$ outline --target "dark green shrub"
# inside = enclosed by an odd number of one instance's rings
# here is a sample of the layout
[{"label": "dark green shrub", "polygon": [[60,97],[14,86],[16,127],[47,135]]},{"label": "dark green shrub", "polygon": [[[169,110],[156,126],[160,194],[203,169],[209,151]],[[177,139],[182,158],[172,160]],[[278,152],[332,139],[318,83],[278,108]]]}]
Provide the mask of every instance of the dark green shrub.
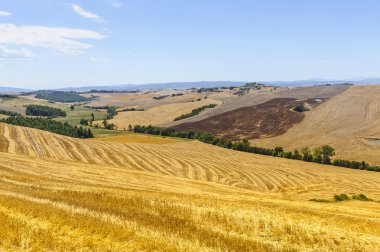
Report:
[{"label": "dark green shrub", "polygon": [[353,194],[352,199],[356,200],[365,201],[372,201],[372,199],[367,198],[364,194],[360,194],[358,195],[354,195]]},{"label": "dark green shrub", "polygon": [[339,195],[334,195],[334,200],[337,202],[346,201],[350,199],[346,194],[341,194]]},{"label": "dark green shrub", "polygon": [[310,201],[317,202],[326,203],[331,202],[331,201],[324,199],[318,199],[314,198],[309,200]]},{"label": "dark green shrub", "polygon": [[292,109],[296,112],[300,112],[299,113],[306,111],[309,111],[309,109],[307,109],[304,105],[300,104],[302,105],[297,105]]}]

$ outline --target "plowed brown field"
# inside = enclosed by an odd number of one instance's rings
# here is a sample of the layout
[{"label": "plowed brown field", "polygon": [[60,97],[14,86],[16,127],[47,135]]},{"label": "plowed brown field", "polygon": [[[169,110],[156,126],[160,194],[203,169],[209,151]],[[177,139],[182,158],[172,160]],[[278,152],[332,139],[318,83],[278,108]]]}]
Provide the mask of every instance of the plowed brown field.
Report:
[{"label": "plowed brown field", "polygon": [[320,104],[315,100],[323,101],[320,99],[297,100],[292,98],[277,98],[255,106],[241,108],[213,116],[207,118],[200,121],[189,123],[180,124],[173,127],[178,131],[205,131],[211,133],[216,136],[223,137],[232,140],[239,140],[243,138],[251,138],[268,137],[280,135],[284,133],[295,124],[300,122],[304,118],[304,114],[296,112],[291,109],[298,105],[308,104],[313,107]]},{"label": "plowed brown field", "polygon": [[301,148],[305,146],[316,147],[323,145],[328,144],[334,147],[338,156],[346,159],[359,160],[364,160],[376,165],[380,165],[380,145],[376,145],[369,142],[366,138],[380,138],[380,86],[376,85],[369,85],[367,86],[353,86],[344,92],[330,99],[310,112],[307,112],[305,118],[299,123],[282,135],[266,139],[255,139],[254,142],[259,146],[281,146],[291,150],[297,148]]}]

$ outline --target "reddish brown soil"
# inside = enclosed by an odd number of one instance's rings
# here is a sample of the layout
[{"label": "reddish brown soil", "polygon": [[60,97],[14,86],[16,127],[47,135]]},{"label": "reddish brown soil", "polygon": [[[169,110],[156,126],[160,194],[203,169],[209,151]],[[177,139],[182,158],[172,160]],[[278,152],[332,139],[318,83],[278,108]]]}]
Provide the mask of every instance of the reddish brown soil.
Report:
[{"label": "reddish brown soil", "polygon": [[173,127],[178,131],[185,131],[189,130],[194,131],[205,131],[217,136],[226,138],[232,140],[238,140],[244,138],[252,139],[255,138],[271,137],[283,134],[284,133],[295,124],[300,122],[304,118],[304,114],[293,111],[292,109],[295,105],[308,103],[312,108],[318,105],[326,99],[319,99],[298,100],[291,98],[276,98],[254,106],[245,107],[209,117],[203,120],[195,122],[180,124]]}]

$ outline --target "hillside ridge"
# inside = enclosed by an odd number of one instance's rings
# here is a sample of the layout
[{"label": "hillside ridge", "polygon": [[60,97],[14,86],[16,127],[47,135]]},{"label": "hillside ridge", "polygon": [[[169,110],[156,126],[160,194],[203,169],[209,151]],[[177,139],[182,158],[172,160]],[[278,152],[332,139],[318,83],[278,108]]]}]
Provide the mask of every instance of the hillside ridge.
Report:
[{"label": "hillside ridge", "polygon": [[380,173],[368,172],[302,162],[239,152],[201,143],[196,141],[189,141],[165,144],[128,144],[77,139],[67,137],[33,129],[3,124],[0,124],[0,152],[15,154],[30,157],[35,157],[52,160],[61,160],[74,161],[78,164],[92,164],[119,167],[130,170],[138,170],[172,176],[218,183],[231,186],[244,188],[256,191],[287,194],[297,197],[327,196],[334,192],[347,192],[358,193],[363,191],[376,198],[380,196],[380,186],[377,182],[380,178]]}]

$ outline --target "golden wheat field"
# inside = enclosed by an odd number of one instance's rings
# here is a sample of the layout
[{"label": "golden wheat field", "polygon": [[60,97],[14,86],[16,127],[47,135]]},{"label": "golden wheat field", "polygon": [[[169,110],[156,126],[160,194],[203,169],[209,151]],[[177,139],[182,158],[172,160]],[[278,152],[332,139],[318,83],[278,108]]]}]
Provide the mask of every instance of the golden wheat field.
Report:
[{"label": "golden wheat field", "polygon": [[[176,141],[151,144],[111,141],[75,139],[33,129],[0,124],[0,221],[2,229],[0,236],[0,250],[12,251],[183,251],[375,251],[380,244],[380,173],[353,170],[238,152],[204,144],[196,141]],[[330,202],[326,203],[310,202],[311,198],[328,199],[339,193],[353,194],[364,193],[375,201],[370,202],[352,201],[338,203]]]},{"label": "golden wheat field", "polygon": [[173,143],[182,141],[186,141],[188,139],[184,139],[169,137],[164,137],[152,135],[139,134],[135,133],[127,133],[129,134],[125,134],[113,136],[108,136],[96,138],[94,140],[106,142],[125,143],[136,143],[157,144],[162,144]]}]

